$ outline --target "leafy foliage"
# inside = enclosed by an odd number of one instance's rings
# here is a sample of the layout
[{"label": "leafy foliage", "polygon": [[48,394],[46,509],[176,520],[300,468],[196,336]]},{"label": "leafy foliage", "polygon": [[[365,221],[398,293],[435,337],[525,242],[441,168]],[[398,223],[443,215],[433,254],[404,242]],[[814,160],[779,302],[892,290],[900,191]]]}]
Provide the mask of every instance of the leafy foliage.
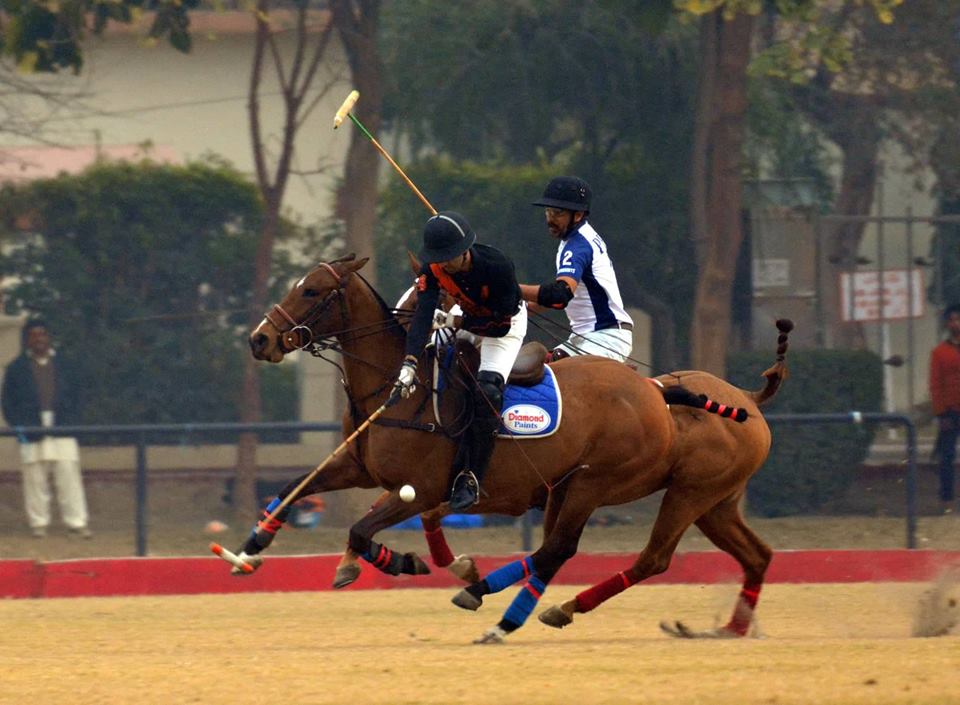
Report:
[{"label": "leafy foliage", "polygon": [[147,35],[152,39],[166,38],[173,47],[187,53],[192,45],[189,30],[188,12],[198,7],[201,0],[63,0],[59,2],[40,0],[1,0],[0,7],[4,15],[0,44],[2,54],[13,58],[21,70],[28,72],[56,72],[66,68],[78,74],[83,65],[82,41],[90,34],[100,34],[110,21],[127,24],[136,21],[146,10],[155,14]]},{"label": "leafy foliage", "polygon": [[[1,273],[13,276],[7,295],[9,312],[28,311],[46,319],[63,353],[76,358],[86,392],[82,417],[85,424],[237,421],[242,357],[247,355],[245,321],[257,234],[263,210],[254,187],[229,166],[212,162],[175,166],[145,163],[98,163],[79,175],[69,175],[1,189],[0,204],[8,237],[21,241],[2,261]],[[290,419],[297,415],[291,367],[283,369],[271,383],[273,400],[287,400],[271,406],[273,418]],[[24,225],[34,234],[23,236]]]},{"label": "leafy foliage", "polygon": [[[773,443],[768,460],[748,484],[748,506],[751,512],[763,516],[784,516],[817,512],[844,493],[854,480],[853,472],[866,457],[876,429],[872,426],[847,424],[793,425],[771,424]],[[791,375],[774,399],[763,409],[764,413],[845,413],[855,409],[864,412],[882,412],[883,369],[880,358],[871,352],[834,350],[810,351],[791,351],[788,362]],[[731,356],[727,363],[730,381],[743,388],[758,388],[758,373],[769,365],[769,353],[744,353]]]}]

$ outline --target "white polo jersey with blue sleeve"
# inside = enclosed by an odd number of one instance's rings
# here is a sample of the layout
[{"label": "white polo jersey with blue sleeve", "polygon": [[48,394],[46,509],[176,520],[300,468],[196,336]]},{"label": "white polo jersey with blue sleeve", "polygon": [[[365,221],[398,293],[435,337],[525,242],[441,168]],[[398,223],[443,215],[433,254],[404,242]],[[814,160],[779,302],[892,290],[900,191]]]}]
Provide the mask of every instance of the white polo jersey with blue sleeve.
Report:
[{"label": "white polo jersey with blue sleeve", "polygon": [[559,244],[556,261],[557,277],[570,277],[578,283],[574,296],[565,308],[573,333],[581,335],[594,331],[617,328],[618,323],[633,324],[632,318],[625,311],[611,260],[605,242],[590,224],[585,221],[578,228]]}]

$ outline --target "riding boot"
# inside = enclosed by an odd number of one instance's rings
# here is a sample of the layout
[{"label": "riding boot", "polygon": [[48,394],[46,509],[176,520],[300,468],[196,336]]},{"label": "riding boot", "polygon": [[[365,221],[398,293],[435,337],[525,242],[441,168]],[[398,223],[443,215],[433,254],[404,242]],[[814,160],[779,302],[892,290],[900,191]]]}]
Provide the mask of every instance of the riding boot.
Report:
[{"label": "riding boot", "polygon": [[481,371],[478,375],[478,388],[475,392],[474,401],[474,419],[467,432],[468,440],[468,464],[455,478],[449,506],[454,511],[463,511],[478,503],[480,496],[480,484],[485,473],[494,449],[496,434],[500,424],[500,411],[502,407],[502,395],[504,383],[502,376],[495,372]]}]

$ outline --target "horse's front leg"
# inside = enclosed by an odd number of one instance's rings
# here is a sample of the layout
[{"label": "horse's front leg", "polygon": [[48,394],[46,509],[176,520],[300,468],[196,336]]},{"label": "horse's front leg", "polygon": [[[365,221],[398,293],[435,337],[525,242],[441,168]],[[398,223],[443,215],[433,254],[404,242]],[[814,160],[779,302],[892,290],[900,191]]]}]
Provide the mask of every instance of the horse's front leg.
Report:
[{"label": "horse's front leg", "polygon": [[410,517],[423,509],[420,498],[413,503],[403,502],[395,492],[385,492],[362,519],[352,526],[349,533],[348,548],[338,567],[333,584],[334,588],[342,588],[354,582],[360,574],[360,567],[357,558],[365,560],[389,575],[398,575],[402,574],[419,575],[430,573],[429,567],[416,553],[410,552],[401,554],[371,539],[378,532]]},{"label": "horse's front leg", "polygon": [[[271,544],[287,520],[292,507],[292,502],[286,506],[271,519],[268,518],[300,484],[309,474],[304,474],[286,485],[264,510],[260,519],[253,527],[250,534],[237,553],[238,557],[256,570],[262,565],[263,559],[258,555]],[[359,487],[369,487],[373,485],[373,481],[365,470],[350,453],[346,453],[330,460],[325,467],[302,488],[297,496],[299,498],[323,492]],[[245,575],[250,574],[234,566],[230,573],[236,575]]]},{"label": "horse's front leg", "polygon": [[467,583],[477,582],[480,578],[478,570],[472,557],[465,554],[454,556],[446,540],[441,523],[443,517],[451,513],[448,505],[444,504],[420,515],[424,533],[430,552],[432,561],[439,567],[444,568],[460,580]]},{"label": "horse's front leg", "polygon": [[527,581],[505,612],[497,625],[487,630],[474,644],[502,643],[506,635],[520,628],[535,608],[550,582],[565,562],[575,555],[581,534],[594,507],[586,505],[576,506],[567,506],[561,511],[550,535],[546,537],[542,546],[531,555],[497,569],[485,578],[460,591],[452,600],[454,604],[465,609],[476,610],[481,606],[484,595],[501,591],[526,577]]}]

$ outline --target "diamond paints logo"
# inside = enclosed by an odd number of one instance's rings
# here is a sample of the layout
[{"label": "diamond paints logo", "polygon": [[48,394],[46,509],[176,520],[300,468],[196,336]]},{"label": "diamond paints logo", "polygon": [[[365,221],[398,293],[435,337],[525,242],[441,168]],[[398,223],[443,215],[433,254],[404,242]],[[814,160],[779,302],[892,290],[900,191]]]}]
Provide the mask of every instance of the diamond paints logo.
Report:
[{"label": "diamond paints logo", "polygon": [[542,432],[550,426],[552,419],[549,413],[541,407],[529,404],[518,404],[505,409],[501,416],[502,422],[507,429],[516,434],[534,434]]}]

